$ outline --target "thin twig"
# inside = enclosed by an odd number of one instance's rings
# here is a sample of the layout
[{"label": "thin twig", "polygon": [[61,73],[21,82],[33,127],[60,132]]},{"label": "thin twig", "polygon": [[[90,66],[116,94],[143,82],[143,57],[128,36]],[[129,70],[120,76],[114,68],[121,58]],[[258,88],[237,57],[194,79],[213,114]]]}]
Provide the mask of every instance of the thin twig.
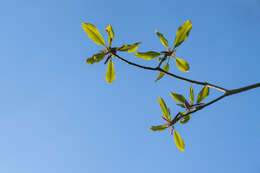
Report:
[{"label": "thin twig", "polygon": [[228,96],[230,96],[234,94],[236,94],[259,87],[260,87],[260,83],[258,83],[244,87],[240,88],[227,91],[227,92],[213,100],[205,104],[204,104],[201,106],[196,107],[196,109],[185,114],[176,118],[175,123],[182,119],[183,118],[188,115],[196,112],[216,102]]}]

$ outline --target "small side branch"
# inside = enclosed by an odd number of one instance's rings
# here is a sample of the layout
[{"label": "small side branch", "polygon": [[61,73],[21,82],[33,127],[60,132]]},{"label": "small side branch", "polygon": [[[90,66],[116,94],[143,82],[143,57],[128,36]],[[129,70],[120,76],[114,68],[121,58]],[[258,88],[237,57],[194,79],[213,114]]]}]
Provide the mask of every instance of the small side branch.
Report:
[{"label": "small side branch", "polygon": [[197,81],[182,77],[166,71],[161,68],[159,67],[161,66],[153,67],[149,67],[140,65],[129,61],[123,58],[116,54],[114,54],[117,58],[131,65],[144,69],[148,70],[157,71],[165,73],[165,74],[175,78],[178,79],[191,83],[204,86],[208,86],[208,87],[216,89],[225,93],[228,91],[228,90],[222,87],[211,84],[210,83]]},{"label": "small side branch", "polygon": [[190,114],[192,114],[212,104],[228,96],[232,96],[231,95],[240,93],[256,88],[260,87],[260,83],[258,83],[244,87],[236,89],[230,90],[225,93],[217,98],[207,103],[202,105],[202,106],[197,107],[195,110],[191,111],[184,115],[177,117],[175,123],[177,122],[186,116]]}]

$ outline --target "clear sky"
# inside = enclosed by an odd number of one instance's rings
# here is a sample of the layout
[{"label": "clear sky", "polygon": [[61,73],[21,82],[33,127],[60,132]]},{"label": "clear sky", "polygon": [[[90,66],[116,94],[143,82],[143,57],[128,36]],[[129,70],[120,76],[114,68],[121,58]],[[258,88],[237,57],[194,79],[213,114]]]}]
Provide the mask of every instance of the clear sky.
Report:
[{"label": "clear sky", "polygon": [[[154,32],[155,28],[164,34],[172,46],[177,28],[189,18],[194,25],[189,37],[178,49],[177,56],[188,61],[191,67],[189,73],[181,73],[172,62],[170,66],[171,72],[193,79],[210,82],[231,89],[260,82],[259,66],[260,62],[259,44],[260,36],[260,0],[224,0],[212,1],[206,0],[190,1],[186,0],[146,1],[135,0],[129,1],[87,0],[55,0],[22,1],[14,0],[2,0],[0,8],[0,60],[0,89],[0,173],[7,173],[129,173],[146,172],[153,173],[164,172],[189,173],[193,172],[204,173],[232,172],[237,173],[260,173],[260,147],[260,121],[259,106],[260,88],[227,98],[193,115],[191,121],[186,125],[177,125],[176,128],[185,141],[186,147],[184,153],[178,150],[169,131],[155,132],[149,130],[149,126],[162,124],[161,112],[157,99],[161,95],[174,114],[180,110],[168,93],[174,91],[187,96],[189,87],[193,86],[197,95],[201,88],[166,76],[157,83],[153,83],[158,73],[135,68],[119,61],[115,61],[116,79],[112,85],[105,82],[106,66],[102,63],[91,66],[85,64],[84,60],[102,48],[88,38],[81,27],[81,23],[85,22],[95,24],[106,39],[104,28],[110,23],[115,30],[115,38],[113,44],[117,46],[142,41],[138,51],[165,50]],[[139,60],[131,54],[120,54],[125,58],[139,63],[153,66],[157,61],[148,62]],[[211,90],[211,94],[206,101],[213,99],[222,93]]]}]

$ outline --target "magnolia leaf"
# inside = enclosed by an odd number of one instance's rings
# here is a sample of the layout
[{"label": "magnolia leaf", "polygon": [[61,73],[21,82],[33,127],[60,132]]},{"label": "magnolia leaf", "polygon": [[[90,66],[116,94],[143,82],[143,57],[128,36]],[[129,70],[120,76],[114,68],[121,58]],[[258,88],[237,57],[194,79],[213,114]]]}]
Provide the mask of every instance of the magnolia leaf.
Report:
[{"label": "magnolia leaf", "polygon": [[107,68],[106,76],[106,80],[108,83],[112,83],[115,79],[116,75],[115,74],[113,62],[114,61],[110,60]]},{"label": "magnolia leaf", "polygon": [[161,109],[162,113],[167,120],[169,117],[169,113],[166,105],[164,101],[160,96],[158,99],[158,103],[159,102]]},{"label": "magnolia leaf", "polygon": [[93,65],[91,64],[95,63],[94,57],[93,56],[91,57],[86,59],[86,63],[90,65]]},{"label": "magnolia leaf", "polygon": [[177,147],[180,151],[184,151],[184,149],[185,145],[183,140],[179,134],[175,131],[174,132],[174,140]]},{"label": "magnolia leaf", "polygon": [[[187,114],[184,118],[179,121],[182,125],[183,124],[187,123],[190,119],[190,113],[188,116]],[[186,114],[185,111],[184,114]]]},{"label": "magnolia leaf", "polygon": [[159,56],[160,56],[160,53],[153,51],[149,51],[147,52],[137,52],[133,55],[140,58],[141,58],[145,60],[150,60]]},{"label": "magnolia leaf", "polygon": [[109,44],[109,47],[111,47],[112,41],[114,37],[114,32],[111,25],[108,25],[105,30],[107,31],[109,36],[108,40]]},{"label": "magnolia leaf", "polygon": [[168,128],[168,125],[160,125],[158,126],[151,126],[150,129],[154,131],[162,131]]},{"label": "magnolia leaf", "polygon": [[203,101],[209,94],[209,87],[206,86],[204,87],[203,88],[199,93],[197,99],[197,103],[201,103],[201,101]]},{"label": "magnolia leaf", "polygon": [[176,35],[174,45],[175,48],[179,46],[179,45],[183,43],[183,41],[187,38],[189,34],[191,29],[192,29],[192,24],[190,20],[186,21],[183,25],[179,27],[176,33]]},{"label": "magnolia leaf", "polygon": [[86,63],[90,65],[94,63],[95,63],[99,62],[103,60],[105,56],[105,54],[101,53],[97,53],[99,54],[96,54],[91,57],[86,59]]},{"label": "magnolia leaf", "polygon": [[[156,82],[161,79],[164,75],[164,72],[160,72],[158,76],[155,81]],[[164,70],[168,72],[169,68],[169,64],[168,63],[163,67],[163,71]]]},{"label": "magnolia leaf", "polygon": [[193,89],[194,88],[190,87],[190,97],[191,105],[194,101],[194,94]]},{"label": "magnolia leaf", "polygon": [[183,72],[188,72],[189,68],[190,68],[188,63],[184,60],[179,58],[175,58],[176,64],[179,70]]},{"label": "magnolia leaf", "polygon": [[82,27],[87,34],[89,38],[97,44],[103,46],[105,46],[104,38],[101,35],[98,30],[94,25],[87,23],[82,23]]},{"label": "magnolia leaf", "polygon": [[184,108],[186,108],[184,104],[175,104],[178,106]]},{"label": "magnolia leaf", "polygon": [[166,48],[169,48],[168,42],[163,35],[164,34],[162,34],[158,32],[157,31],[156,29],[155,31],[161,42]]},{"label": "magnolia leaf", "polygon": [[180,103],[185,103],[186,100],[185,97],[179,94],[171,92],[170,94],[174,100]]},{"label": "magnolia leaf", "polygon": [[127,51],[128,53],[135,52],[138,48],[138,47],[141,42],[137,42],[137,43],[130,45],[124,45],[117,50],[120,51]]}]

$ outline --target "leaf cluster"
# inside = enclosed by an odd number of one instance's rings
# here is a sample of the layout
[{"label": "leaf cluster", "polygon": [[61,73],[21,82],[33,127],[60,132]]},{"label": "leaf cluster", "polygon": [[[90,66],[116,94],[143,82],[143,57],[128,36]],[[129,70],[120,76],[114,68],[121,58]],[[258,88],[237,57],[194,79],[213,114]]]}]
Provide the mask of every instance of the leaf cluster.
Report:
[{"label": "leaf cluster", "polygon": [[[83,29],[91,40],[98,45],[102,46],[103,50],[86,59],[86,63],[90,65],[100,62],[105,59],[104,64],[108,62],[105,79],[109,83],[113,83],[116,77],[114,63],[115,59],[118,58],[117,52],[125,52],[132,53],[136,57],[145,60],[152,60],[157,58],[159,63],[157,69],[159,69],[161,65],[163,65],[162,69],[155,80],[155,82],[159,81],[165,74],[165,72],[169,72],[170,68],[170,64],[169,62],[173,59],[176,64],[178,69],[183,72],[188,72],[191,66],[184,60],[180,58],[176,57],[177,46],[178,47],[187,39],[192,28],[192,24],[190,20],[188,20],[182,25],[177,30],[174,42],[173,47],[171,48],[168,41],[163,34],[155,30],[155,34],[157,35],[160,40],[162,44],[166,49],[160,52],[154,51],[147,51],[143,52],[136,51],[141,43],[142,42],[137,42],[133,44],[126,44],[116,47],[112,47],[112,43],[115,35],[114,31],[111,25],[108,25],[105,29],[108,35],[108,39],[106,44],[101,34],[95,26],[91,24],[87,23],[82,23],[82,27]],[[185,110],[181,112],[177,112],[175,116],[172,116],[170,109],[166,104],[163,98],[159,97],[158,101],[161,109],[162,114],[162,118],[166,123],[162,125],[155,126],[151,126],[150,129],[154,131],[163,131],[170,127],[171,129],[171,133],[174,137],[175,144],[179,150],[184,151],[184,142],[182,138],[179,133],[175,130],[175,126],[177,122],[184,124],[188,123],[191,117],[189,113],[204,104],[200,102],[202,102],[209,94],[209,89],[206,85],[199,93],[197,97],[197,102],[198,103],[194,104],[194,94],[193,89],[194,88],[190,87],[189,101],[182,95],[174,92],[170,92],[170,96],[176,101],[178,106]]]}]

